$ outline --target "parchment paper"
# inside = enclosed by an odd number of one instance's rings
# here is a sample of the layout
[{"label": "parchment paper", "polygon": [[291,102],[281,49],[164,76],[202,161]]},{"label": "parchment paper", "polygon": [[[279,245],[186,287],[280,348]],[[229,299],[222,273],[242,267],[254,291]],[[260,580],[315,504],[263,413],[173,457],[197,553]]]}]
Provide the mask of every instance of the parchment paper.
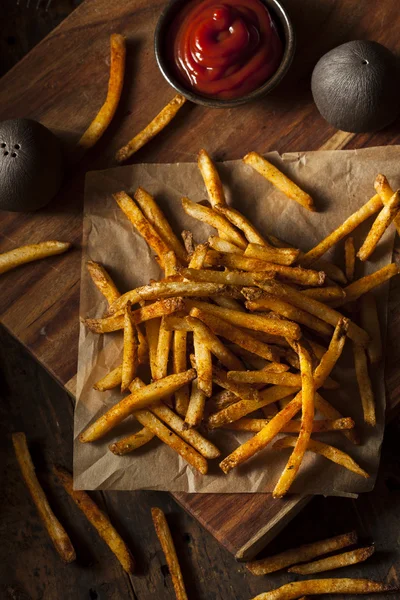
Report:
[{"label": "parchment paper", "polygon": [[[75,421],[74,480],[77,489],[117,489],[122,490],[151,489],[192,492],[271,492],[291,452],[266,449],[227,476],[219,469],[217,460],[210,464],[208,476],[201,476],[173,451],[155,439],[141,449],[122,457],[115,456],[107,449],[110,442],[139,428],[131,417],[95,444],[82,444],[77,440],[79,433],[121,398],[120,391],[98,392],[92,389],[93,384],[121,361],[122,332],[102,336],[94,335],[81,324]],[[400,147],[384,147],[350,151],[323,151],[285,154],[281,157],[276,153],[266,155],[313,196],[318,212],[311,213],[285,197],[258,174],[239,160],[218,164],[228,202],[242,211],[263,233],[271,233],[305,250],[312,247],[374,194],[373,181],[378,172],[386,173],[394,189],[400,186]],[[206,193],[196,163],[134,165],[90,173],[86,176],[80,316],[85,317],[101,317],[107,304],[91,282],[85,265],[88,258],[106,265],[122,292],[159,277],[160,272],[150,250],[117,206],[111,194],[122,189],[132,194],[139,184],[156,197],[177,233],[184,229],[192,229],[197,242],[204,241],[213,230],[184,214],[179,199],[185,194],[195,201],[205,199]],[[320,438],[348,452],[372,476],[367,481],[321,457],[308,453],[291,491],[303,494],[346,495],[368,491],[373,487],[378,467],[384,427],[385,394],[382,364],[372,370],[378,424],[376,428],[363,425],[361,405],[355,375],[350,344],[335,377],[342,384],[339,391],[321,393],[345,415],[355,418],[363,443],[356,448],[339,433],[323,434]],[[358,276],[379,268],[391,261],[394,231],[391,226],[368,265],[357,264]],[[252,434],[217,430],[208,434],[225,456]],[[385,330],[388,286],[384,285],[377,294],[382,325]],[[365,223],[354,234],[357,248],[365,235],[370,223]],[[335,261],[343,266],[343,241],[335,250]]]}]

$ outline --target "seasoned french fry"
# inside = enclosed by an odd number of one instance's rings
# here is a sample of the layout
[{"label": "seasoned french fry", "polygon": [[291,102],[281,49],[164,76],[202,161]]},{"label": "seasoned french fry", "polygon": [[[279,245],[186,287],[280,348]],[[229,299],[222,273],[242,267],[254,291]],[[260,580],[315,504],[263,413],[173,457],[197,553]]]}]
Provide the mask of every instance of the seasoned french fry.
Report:
[{"label": "seasoned french fry", "polygon": [[225,197],[221,181],[215,165],[211,158],[205,149],[201,149],[198,154],[198,166],[204,181],[207,191],[209,200],[212,207],[214,208],[219,205],[226,205]]},{"label": "seasoned french fry", "polygon": [[[261,400],[259,392],[255,388],[250,386],[245,383],[237,382],[228,378],[228,374],[224,371],[215,366],[213,368],[213,380],[217,385],[234,393],[240,398],[246,400],[255,401],[259,401]],[[235,373],[240,374],[246,373],[242,371],[236,371]]]},{"label": "seasoned french fry", "polygon": [[71,244],[58,241],[48,241],[29,245],[19,247],[4,253],[0,253],[0,275],[21,265],[44,258],[60,254],[66,252],[71,246]]},{"label": "seasoned french fry", "polygon": [[304,575],[313,574],[332,570],[363,562],[369,558],[375,552],[375,548],[372,544],[372,546],[365,547],[353,550],[316,561],[294,566],[288,569],[288,572]]},{"label": "seasoned french fry", "polygon": [[258,370],[256,371],[231,371],[227,373],[228,381],[245,384],[250,384],[259,383],[277,385],[292,386],[297,388],[301,386],[301,376],[298,374],[284,372],[280,373],[270,372],[262,370]]},{"label": "seasoned french fry", "polygon": [[[176,374],[187,370],[187,331],[181,331],[175,330],[173,336],[173,369]],[[178,414],[185,417],[189,402],[189,385],[184,385],[175,392],[175,408]],[[164,327],[165,325],[165,319],[164,321]]]},{"label": "seasoned french fry", "polygon": [[192,383],[190,398],[185,418],[185,422],[188,427],[192,428],[196,428],[201,424],[203,417],[206,398],[206,395],[199,386],[199,380],[195,379]]},{"label": "seasoned french fry", "polygon": [[386,230],[397,215],[399,211],[400,201],[400,192],[398,189],[389,201],[381,210],[375,220],[367,236],[357,254],[357,256],[360,260],[365,261],[371,256]]},{"label": "seasoned french fry", "polygon": [[181,237],[182,237],[185,248],[186,251],[188,256],[192,256],[191,255],[194,251],[194,247],[193,234],[192,232],[187,230],[183,230],[181,233]]},{"label": "seasoned french fry", "polygon": [[[346,453],[330,445],[316,440],[310,439],[307,446],[307,451],[311,451],[322,456],[365,478],[369,478],[369,474],[365,471]],[[290,447],[294,447],[297,443],[298,438],[287,435],[286,436],[276,441],[273,446],[273,449],[281,449]]]},{"label": "seasoned french fry", "polygon": [[116,299],[120,297],[120,294],[116,286],[111,277],[104,267],[100,264],[90,260],[87,263],[87,267],[93,281],[96,286],[106,299],[110,306]]},{"label": "seasoned french fry", "polygon": [[362,327],[366,330],[370,337],[370,341],[367,347],[367,351],[371,364],[375,364],[381,361],[383,356],[381,332],[375,297],[372,293],[362,295],[360,304],[361,306],[361,321]]},{"label": "seasoned french fry", "polygon": [[168,368],[168,362],[171,348],[172,338],[172,331],[167,330],[164,326],[164,317],[162,317],[160,326],[159,331],[158,340],[157,351],[154,368],[154,372],[152,374],[153,379],[156,380],[161,379],[167,376]]},{"label": "seasoned french fry", "polygon": [[213,210],[198,203],[193,202],[188,198],[184,197],[182,200],[182,205],[185,212],[194,218],[208,224],[218,230],[219,237],[223,233],[227,240],[239,247],[245,249],[247,245],[245,238],[234,228],[226,218],[220,215]]},{"label": "seasoned french fry", "polygon": [[93,387],[95,390],[103,392],[108,390],[113,389],[121,385],[122,377],[122,363],[97,382],[95,383]]},{"label": "seasoned french fry", "polygon": [[357,344],[353,344],[353,349],[355,368],[358,385],[364,414],[364,421],[374,427],[376,424],[375,401],[370,378],[368,371],[367,360],[365,349],[361,346]]},{"label": "seasoned french fry", "polygon": [[[245,417],[234,422],[224,425],[223,428],[231,430],[242,431],[258,432],[269,423],[271,419],[276,413],[266,418],[247,418]],[[350,418],[341,418],[343,419],[331,420],[314,420],[312,431],[314,433],[348,430],[354,428],[354,421]],[[282,428],[281,433],[299,433],[301,426],[301,421],[291,420]],[[273,407],[273,404],[263,408]]]},{"label": "seasoned french fry", "polygon": [[174,280],[181,280],[181,278],[178,274],[177,270],[179,263],[176,255],[174,251],[170,249],[170,251],[163,255],[163,265],[165,276],[169,280],[173,279]]},{"label": "seasoned french fry", "polygon": [[[384,205],[385,205],[390,201],[392,197],[394,192],[390,186],[388,181],[386,177],[382,174],[378,174],[375,180],[374,185],[376,191],[379,195]],[[394,223],[399,234],[400,230],[400,217],[398,214],[394,219]]]},{"label": "seasoned french fry", "polygon": [[266,241],[248,219],[242,215],[239,211],[231,207],[219,205],[215,207],[215,210],[224,216],[235,226],[240,230],[241,230],[249,243],[257,244],[263,247],[269,246],[268,242]]},{"label": "seasoned french fry", "polygon": [[211,397],[212,393],[212,356],[208,346],[204,344],[202,339],[195,330],[193,337],[194,345],[194,349],[196,362],[197,378],[197,386],[207,397]]},{"label": "seasoned french fry", "polygon": [[344,221],[341,225],[301,258],[300,262],[303,267],[308,267],[318,259],[337,243],[344,238],[371,216],[382,208],[382,202],[378,194],[375,194],[369,201]]},{"label": "seasoned french fry", "polygon": [[234,244],[228,241],[217,236],[210,236],[208,239],[209,246],[213,249],[218,252],[222,252],[238,254],[243,255],[243,250]]},{"label": "seasoned french fry", "polygon": [[50,506],[46,496],[36,476],[35,470],[27,444],[25,433],[22,432],[12,433],[12,441],[15,453],[23,479],[27,487],[33,502],[55,548],[62,560],[68,564],[76,559],[76,554],[70,539],[64,528],[54,514]]},{"label": "seasoned french fry", "polygon": [[142,188],[140,186],[135,192],[134,197],[145,217],[165,243],[168,246],[172,249],[179,260],[185,264],[187,261],[187,253],[182,243],[174,233],[167,219],[152,195]]},{"label": "seasoned french fry", "polygon": [[331,372],[338,360],[343,350],[349,325],[349,320],[343,317],[344,318],[339,319],[329,345],[329,348],[321,358],[319,363],[314,372],[314,378],[315,390],[324,385]]},{"label": "seasoned french fry", "polygon": [[138,340],[136,328],[132,320],[131,306],[127,303],[124,316],[124,329],[123,350],[123,354],[121,378],[121,392],[125,392],[136,375],[138,364]]},{"label": "seasoned french fry", "polygon": [[153,376],[155,372],[156,367],[156,363],[158,343],[159,331],[161,323],[161,318],[155,318],[150,320],[149,320],[144,323],[149,351],[149,359],[151,375]]},{"label": "seasoned french fry", "polygon": [[207,255],[208,247],[208,243],[204,244],[200,244],[196,246],[196,248],[190,258],[189,268],[194,269],[202,269]]},{"label": "seasoned french fry", "polygon": [[53,471],[67,492],[94,528],[109,547],[127,573],[134,573],[135,561],[126,544],[111,523],[108,517],[96,504],[85,491],[73,489],[73,479],[71,474],[65,468],[58,466],[54,466]]},{"label": "seasoned french fry", "polygon": [[210,401],[214,409],[218,411],[240,400],[238,396],[232,392],[223,389],[213,396]]},{"label": "seasoned french fry", "polygon": [[116,153],[116,160],[119,164],[125,161],[146,144],[150,141],[171,122],[185,102],[185,98],[178,93],[157,115],[142,131],[137,134],[124,146]]},{"label": "seasoned french fry", "polygon": [[243,363],[235,356],[203,322],[191,316],[185,318],[186,323],[188,324],[195,333],[201,344],[207,347],[211,353],[215,355],[218,359],[226,368],[230,370],[234,369],[239,371],[244,369]]},{"label": "seasoned french fry", "polygon": [[339,299],[344,299],[346,295],[344,289],[338,286],[328,286],[320,288],[312,288],[300,290],[303,294],[324,303],[328,303]]},{"label": "seasoned french fry", "polygon": [[[293,417],[300,409],[302,404],[301,399],[301,393],[299,393],[287,406],[276,415],[269,422],[260,432],[237,448],[220,463],[220,467],[226,475],[229,471],[251,458],[255,454],[265,448],[272,440]],[[231,406],[236,407],[238,403]]]},{"label": "seasoned french fry", "polygon": [[[343,285],[347,283],[346,277],[343,271],[336,265],[321,258],[313,262],[313,266],[315,269],[324,271],[327,277],[332,280],[339,284]],[[300,252],[300,260],[304,254]]]},{"label": "seasoned french fry", "polygon": [[243,312],[245,312],[245,310],[242,304],[233,298],[228,297],[219,295],[215,295],[210,297],[217,305],[226,308]]},{"label": "seasoned french fry", "polygon": [[[324,321],[317,317],[299,308],[295,307],[289,303],[273,295],[265,293],[258,299],[252,302],[251,300],[246,302],[246,308],[252,311],[274,311],[288,319],[306,326],[324,335],[330,335],[332,331],[332,327]],[[246,297],[246,291],[244,288],[243,292]]]},{"label": "seasoned french fry", "polygon": [[363,594],[378,593],[396,591],[396,588],[388,584],[364,579],[337,578],[333,579],[313,579],[306,581],[299,581],[286,584],[277,589],[257,595],[251,600],[294,600],[305,594],[313,595],[328,594]]},{"label": "seasoned french fry", "polygon": [[149,364],[149,348],[147,339],[145,334],[144,334],[140,325],[136,325],[136,330],[138,338],[138,360],[139,364]]},{"label": "seasoned french fry", "polygon": [[109,449],[114,455],[122,456],[135,450],[141,447],[151,441],[155,437],[154,433],[145,427],[144,426],[141,430],[122,439],[109,445]]},{"label": "seasoned french fry", "polygon": [[[207,269],[208,270],[187,269],[183,268],[178,271],[184,278],[190,280],[194,286],[196,282],[203,285],[226,285],[249,286],[257,286],[259,281],[267,280],[271,278],[268,274],[262,274],[262,277],[256,277],[251,273],[247,273],[239,271],[219,271]],[[213,294],[206,294],[211,296]]]},{"label": "seasoned french fry", "polygon": [[312,430],[315,408],[315,385],[313,377],[313,369],[310,355],[303,345],[298,344],[298,352],[300,364],[302,387],[301,395],[302,397],[302,407],[301,428],[292,454],[273,491],[273,497],[282,498],[289,490],[297,474],[308,446]]},{"label": "seasoned french fry", "polygon": [[344,250],[345,248],[345,267],[346,277],[349,282],[352,282],[354,278],[355,264],[355,258],[356,252],[355,254],[354,238],[350,236],[345,241]]},{"label": "seasoned french fry", "polygon": [[287,265],[292,265],[298,258],[300,251],[294,248],[276,248],[255,243],[249,243],[244,253],[244,256],[278,264]]},{"label": "seasoned french fry", "polygon": [[[265,291],[279,297],[293,305],[306,311],[335,327],[342,315],[333,309],[312,298],[305,296],[300,292],[284,284],[269,281],[259,284]],[[349,320],[348,337],[353,340],[365,346],[369,343],[369,335],[354,323]]]},{"label": "seasoned french fry", "polygon": [[357,543],[358,539],[356,532],[353,531],[348,533],[339,535],[331,538],[303,545],[296,548],[288,550],[276,555],[246,563],[246,566],[253,575],[266,575],[278,571],[295,564],[305,562],[326,554],[339,550]]},{"label": "seasoned french fry", "polygon": [[243,161],[254,169],[289,198],[296,201],[305,208],[311,211],[315,210],[313,200],[310,195],[305,192],[277,168],[256,152],[249,152],[243,159]]},{"label": "seasoned french fry", "polygon": [[125,68],[126,44],[124,36],[115,33],[110,36],[110,49],[111,53],[110,62],[110,72],[106,100],[97,114],[78,142],[78,146],[87,149],[93,147],[107,129],[113,118],[119,103],[123,87]]},{"label": "seasoned french fry", "polygon": [[175,591],[176,600],[188,600],[183,579],[181,570],[175,548],[169,527],[165,516],[162,510],[158,508],[152,508],[151,510],[154,527],[164,553]]},{"label": "seasoned french fry", "polygon": [[[327,419],[334,420],[343,418],[342,414],[317,392],[316,391],[315,398],[315,408]],[[357,434],[355,430],[346,431],[346,429],[343,433],[353,444],[358,445],[359,443],[359,439]]]},{"label": "seasoned french fry", "polygon": [[81,442],[88,442],[93,441],[102,437],[133,412],[147,406],[154,404],[169,395],[173,393],[183,385],[187,384],[195,378],[196,374],[195,369],[191,369],[183,373],[170,375],[160,380],[156,381],[141,389],[135,391],[112,407],[103,415],[88,427],[79,437]]},{"label": "seasoned french fry", "polygon": [[346,295],[345,299],[335,302],[333,306],[337,307],[355,301],[361,296],[378,286],[381,285],[393,277],[399,274],[400,270],[395,263],[391,263],[385,266],[371,274],[363,277],[355,281],[346,287],[345,290]]}]

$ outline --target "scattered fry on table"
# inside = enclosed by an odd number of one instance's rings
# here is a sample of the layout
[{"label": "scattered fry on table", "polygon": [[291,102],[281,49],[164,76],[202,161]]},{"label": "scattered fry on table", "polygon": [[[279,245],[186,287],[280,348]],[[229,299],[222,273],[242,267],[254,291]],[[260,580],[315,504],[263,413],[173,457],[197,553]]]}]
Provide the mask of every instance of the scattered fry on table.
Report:
[{"label": "scattered fry on table", "polygon": [[139,431],[110,444],[109,449],[114,455],[122,456],[135,450],[145,445],[149,442],[155,437],[154,433],[145,427],[141,427],[143,428]]},{"label": "scattered fry on table", "polygon": [[376,426],[376,417],[374,393],[373,392],[371,380],[368,371],[368,366],[366,352],[364,348],[357,344],[353,344],[353,350],[355,369],[363,410],[364,417],[364,421],[371,426]]},{"label": "scattered fry on table", "polygon": [[383,235],[395,217],[398,215],[400,203],[400,192],[398,189],[384,206],[376,218],[367,236],[357,254],[357,257],[362,261],[368,260],[376,248]]},{"label": "scattered fry on table", "polygon": [[257,595],[251,600],[295,600],[305,594],[309,595],[332,594],[365,594],[397,591],[397,588],[382,582],[377,582],[366,579],[335,578],[335,579],[313,579],[306,581],[299,581],[286,584],[277,589]]},{"label": "scattered fry on table", "polygon": [[288,569],[289,572],[297,574],[306,575],[329,571],[366,561],[374,552],[375,548],[372,544],[371,546],[360,548],[336,555],[335,555],[312,562],[294,566]]},{"label": "scattered fry on table", "polygon": [[94,384],[93,388],[98,391],[105,391],[116,388],[121,385],[122,377],[122,364],[120,364],[101,379]]},{"label": "scattered fry on table", "polygon": [[100,264],[90,260],[87,263],[87,268],[95,285],[106,299],[110,306],[116,299],[120,297],[120,294],[116,286],[111,277],[104,267],[104,266]]},{"label": "scattered fry on table", "polygon": [[205,184],[211,206],[214,208],[219,205],[225,205],[226,203],[225,197],[222,185],[216,166],[205,149],[201,149],[198,154],[198,158],[197,163]]},{"label": "scattered fry on table", "polygon": [[[391,187],[385,175],[379,173],[375,179],[374,186],[376,191],[379,195],[384,205],[388,203],[392,197],[394,192]],[[399,234],[400,230],[400,217],[398,214],[394,219],[394,223]]]},{"label": "scattered fry on table", "polygon": [[71,246],[71,244],[52,240],[39,243],[19,247],[0,254],[0,275],[24,264],[66,252]]}]

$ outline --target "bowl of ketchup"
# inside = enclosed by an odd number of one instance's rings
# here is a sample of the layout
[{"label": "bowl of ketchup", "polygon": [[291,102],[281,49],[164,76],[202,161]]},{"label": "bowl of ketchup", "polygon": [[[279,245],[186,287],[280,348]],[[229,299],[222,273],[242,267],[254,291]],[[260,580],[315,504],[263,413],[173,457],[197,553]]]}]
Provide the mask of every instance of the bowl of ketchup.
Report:
[{"label": "bowl of ketchup", "polygon": [[258,98],[270,92],[283,78],[290,66],[295,50],[295,36],[289,16],[278,0],[171,0],[160,16],[155,33],[155,53],[158,65],[163,75],[172,87],[194,103],[215,107],[234,107]]}]

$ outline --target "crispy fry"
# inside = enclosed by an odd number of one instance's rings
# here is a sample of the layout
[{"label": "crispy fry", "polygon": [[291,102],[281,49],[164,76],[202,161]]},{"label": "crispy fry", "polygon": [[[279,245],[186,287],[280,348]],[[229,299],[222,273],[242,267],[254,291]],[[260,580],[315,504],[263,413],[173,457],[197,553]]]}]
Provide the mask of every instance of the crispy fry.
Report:
[{"label": "crispy fry", "polygon": [[116,286],[111,277],[104,267],[100,264],[90,260],[87,263],[87,267],[93,281],[96,286],[106,299],[110,306],[116,299],[120,297],[120,294]]},{"label": "crispy fry", "polygon": [[244,256],[261,260],[268,262],[290,266],[295,262],[299,255],[300,251],[294,248],[278,248],[263,246],[256,243],[249,243],[244,253]]},{"label": "crispy fry", "polygon": [[36,476],[35,470],[27,444],[26,437],[23,432],[12,433],[12,441],[15,453],[23,479],[28,489],[33,502],[55,548],[61,558],[65,563],[69,563],[75,560],[76,556],[74,548],[68,535],[54,514],[50,506],[46,496]]},{"label": "crispy fry", "polygon": [[[392,197],[394,192],[390,186],[388,181],[386,177],[382,174],[378,174],[375,180],[374,185],[376,191],[379,195],[384,205],[385,205],[390,201]],[[394,223],[399,234],[400,230],[400,217],[398,214],[394,219]]]},{"label": "crispy fry", "polygon": [[[276,413],[265,418],[247,418],[245,417],[234,422],[224,425],[223,428],[231,430],[243,431],[258,432],[269,423],[271,419]],[[314,433],[348,430],[354,428],[354,421],[350,418],[341,418],[343,419],[331,420],[314,420],[312,431]],[[281,433],[299,433],[301,426],[301,421],[291,420],[282,428]],[[273,407],[273,404],[263,408]]]},{"label": "crispy fry", "polygon": [[141,447],[151,441],[155,437],[154,433],[145,427],[144,426],[141,430],[122,439],[109,445],[109,449],[114,455],[122,456],[135,450]]},{"label": "crispy fry", "polygon": [[159,332],[161,322],[161,318],[155,318],[150,320],[149,320],[144,323],[145,327],[146,335],[149,351],[149,357],[150,369],[152,377],[155,372]]},{"label": "crispy fry", "polygon": [[192,232],[187,230],[183,230],[181,233],[181,237],[182,237],[185,248],[186,251],[188,256],[192,256],[191,255],[194,251],[194,247],[193,234]]},{"label": "crispy fry", "polygon": [[[310,439],[307,446],[307,450],[319,454],[351,471],[365,478],[369,478],[369,474],[360,467],[349,455],[335,447],[316,440]],[[294,447],[297,443],[298,438],[286,435],[286,436],[280,439],[273,444],[273,449],[281,449],[290,447]]]},{"label": "crispy fry", "polygon": [[167,330],[164,326],[164,317],[162,317],[160,326],[159,331],[158,340],[157,351],[154,368],[154,372],[152,374],[153,380],[158,380],[163,378],[167,376],[168,368],[168,363],[170,352],[172,340],[172,331]]},{"label": "crispy fry", "polygon": [[298,352],[300,364],[302,387],[301,395],[302,397],[302,407],[301,428],[292,454],[273,491],[273,497],[282,498],[289,490],[297,474],[308,446],[312,430],[315,408],[315,385],[313,377],[313,369],[310,355],[303,345],[298,344]]},{"label": "crispy fry", "polygon": [[244,162],[252,167],[261,175],[271,183],[289,198],[296,201],[305,208],[311,211],[315,210],[313,200],[310,195],[305,192],[277,168],[256,152],[249,152],[243,159]]},{"label": "crispy fry", "polygon": [[378,194],[376,194],[365,204],[344,221],[341,225],[301,258],[300,262],[304,267],[308,267],[318,259],[337,243],[344,238],[371,216],[382,208],[382,202]]},{"label": "crispy fry", "polygon": [[212,393],[212,356],[208,346],[204,344],[202,339],[195,330],[193,337],[194,345],[194,349],[196,362],[197,378],[197,386],[207,397],[211,397]]},{"label": "crispy fry", "polygon": [[328,303],[339,299],[344,299],[346,295],[344,289],[340,287],[335,285],[336,286],[328,286],[320,288],[312,288],[300,290],[303,294],[324,303]]},{"label": "crispy fry", "polygon": [[121,385],[122,377],[122,363],[97,382],[95,383],[93,387],[95,390],[103,392],[108,390],[113,389]]},{"label": "crispy fry", "polygon": [[195,428],[201,424],[203,417],[206,398],[206,395],[198,385],[199,381],[197,378],[192,383],[189,403],[186,414],[185,418],[185,422],[187,426]]},{"label": "crispy fry", "polygon": [[134,573],[135,562],[126,544],[111,523],[108,517],[96,504],[84,490],[74,490],[72,476],[65,468],[58,466],[54,466],[53,470],[55,474],[60,481],[66,491],[71,497],[100,536],[104,540],[121,564],[124,570],[128,573]]},{"label": "crispy fry", "polygon": [[[255,277],[254,274],[237,271],[218,271],[209,269],[205,270],[188,269],[182,268],[179,271],[182,276],[192,282],[202,282],[202,285],[226,285],[249,286],[257,286],[259,281],[267,280],[271,278],[269,274],[265,274],[265,277]],[[211,296],[213,294],[206,294]]]},{"label": "crispy fry", "polygon": [[[238,466],[266,447],[272,440],[293,417],[301,409],[301,393],[299,393],[285,408],[272,418],[269,422],[260,432],[237,448],[220,463],[220,467],[225,474],[228,474],[230,470]],[[236,407],[238,403],[232,406]]]},{"label": "crispy fry", "polygon": [[214,409],[218,411],[239,401],[239,397],[234,393],[227,390],[223,389],[213,396],[210,401]]},{"label": "crispy fry", "polygon": [[175,252],[172,249],[163,256],[163,266],[166,279],[171,280],[176,280],[180,282],[181,278],[178,273],[177,269],[179,264]]},{"label": "crispy fry", "polygon": [[199,339],[200,343],[207,347],[211,353],[215,355],[222,364],[228,369],[240,370],[244,369],[243,363],[235,356],[203,322],[198,319],[188,316],[185,320],[189,325]]},{"label": "crispy fry", "polygon": [[230,222],[240,230],[241,230],[249,243],[257,244],[262,247],[269,246],[268,242],[266,241],[248,219],[242,215],[239,211],[231,207],[225,206],[216,206],[215,210],[226,217]]},{"label": "crispy fry", "polygon": [[[255,401],[259,402],[261,400],[259,392],[255,388],[250,386],[245,383],[235,381],[228,378],[228,374],[224,371],[215,366],[213,368],[213,380],[217,385],[234,393],[240,398],[246,400]],[[246,373],[242,371],[237,371],[234,373],[241,374]]]},{"label": "crispy fry", "polygon": [[218,230],[219,237],[223,233],[227,240],[239,247],[245,249],[247,245],[245,238],[233,227],[227,219],[217,213],[213,210],[198,203],[193,202],[188,198],[184,197],[182,200],[182,205],[185,212],[194,218],[208,224]]},{"label": "crispy fry", "polygon": [[374,545],[353,550],[316,561],[295,566],[288,569],[288,572],[304,575],[313,574],[332,570],[363,562],[369,558],[375,551]]},{"label": "crispy fry", "polygon": [[361,346],[357,344],[353,344],[353,349],[355,368],[358,385],[364,414],[364,421],[374,427],[376,424],[375,401],[370,378],[368,371],[367,360],[365,349]]},{"label": "crispy fry", "polygon": [[338,360],[343,350],[349,325],[349,320],[343,317],[338,322],[330,342],[329,347],[325,354],[321,358],[319,363],[314,372],[314,378],[315,390],[324,385],[331,372]]},{"label": "crispy fry", "polygon": [[370,337],[370,341],[367,347],[367,351],[371,364],[375,364],[381,361],[383,356],[381,332],[375,296],[371,293],[362,295],[361,300],[361,321],[362,327],[366,330]]},{"label": "crispy fry", "polygon": [[[173,336],[173,370],[176,374],[187,370],[187,331],[181,331],[175,330]],[[185,417],[189,402],[189,385],[184,385],[175,392],[175,408],[178,414]],[[165,319],[164,321],[164,327],[165,325]]]},{"label": "crispy fry", "polygon": [[21,265],[41,259],[66,252],[71,246],[71,244],[58,241],[47,241],[42,243],[28,245],[19,247],[4,253],[0,253],[0,275]]},{"label": "crispy fry", "polygon": [[121,97],[124,79],[126,50],[126,45],[124,36],[115,33],[110,36],[110,49],[111,53],[110,62],[110,72],[106,99],[96,116],[84,133],[78,142],[78,146],[87,149],[93,147],[105,132],[112,120],[116,111]]},{"label": "crispy fry", "polygon": [[330,594],[365,594],[396,591],[394,587],[388,584],[364,579],[336,578],[334,579],[313,579],[306,581],[299,581],[286,584],[277,589],[257,595],[251,600],[294,600],[305,594],[309,595]]},{"label": "crispy fry", "polygon": [[154,526],[164,554],[172,580],[177,600],[188,600],[183,579],[181,570],[175,548],[169,527],[165,516],[161,509],[157,508],[152,508],[151,511]]},{"label": "crispy fry", "polygon": [[[291,288],[284,284],[273,282],[264,282],[261,286],[265,291],[279,297],[293,305],[306,311],[335,327],[342,315],[333,309],[309,297],[305,296],[300,292]],[[365,346],[369,341],[369,337],[366,332],[351,321],[349,321],[348,336],[351,339]]]},{"label": "crispy fry", "polygon": [[286,372],[278,373],[261,370],[255,371],[230,371],[227,375],[228,381],[245,384],[250,384],[259,383],[277,385],[292,386],[297,388],[301,386],[301,378],[299,374],[288,373]]},{"label": "crispy fry", "polygon": [[209,200],[212,207],[214,208],[219,205],[226,205],[225,197],[221,181],[215,165],[211,158],[205,149],[201,149],[198,154],[198,166],[204,181],[207,191]]},{"label": "crispy fry", "polygon": [[135,391],[112,407],[103,415],[88,427],[79,437],[81,442],[88,442],[93,441],[102,437],[133,412],[142,408],[153,404],[167,396],[173,393],[183,385],[187,384],[195,378],[196,374],[195,369],[191,369],[183,373],[170,375],[160,380],[156,381],[141,389]]},{"label": "crispy fry", "polygon": [[149,348],[146,336],[143,332],[141,326],[137,324],[136,328],[138,339],[138,360],[139,364],[149,364]]},{"label": "crispy fry", "polygon": [[278,571],[295,564],[311,560],[318,557],[341,549],[357,543],[358,539],[356,532],[354,531],[348,533],[339,535],[331,538],[299,546],[299,547],[285,551],[279,554],[262,559],[249,562],[245,565],[253,575],[266,575]]},{"label": "crispy fry", "polygon": [[[252,311],[261,311],[265,310],[269,311],[273,311],[295,322],[306,326],[324,335],[330,335],[332,331],[332,327],[324,321],[317,317],[299,308],[293,306],[289,303],[284,301],[273,295],[265,293],[256,301],[246,301],[246,308]],[[243,292],[246,297],[246,291],[244,288]]]},{"label": "crispy fry", "polygon": [[185,98],[178,93],[157,115],[142,131],[137,134],[124,146],[116,153],[116,160],[119,164],[125,161],[146,144],[150,141],[171,122],[185,102]]},{"label": "crispy fry", "polygon": [[132,319],[131,307],[129,303],[125,308],[124,323],[123,356],[121,378],[121,392],[125,392],[136,375],[138,364],[138,342],[137,331]]},{"label": "crispy fry", "polygon": [[189,268],[194,269],[202,269],[207,255],[208,247],[208,243],[204,244],[200,244],[196,246],[196,248],[190,258]]},{"label": "crispy fry", "polygon": [[219,306],[226,308],[243,312],[245,312],[243,305],[238,301],[233,298],[219,295],[214,295],[210,297],[213,302]]},{"label": "crispy fry", "polygon": [[179,260],[186,264],[187,260],[187,253],[182,243],[174,233],[167,219],[152,195],[142,188],[140,186],[135,192],[134,197],[145,217],[147,219],[164,242],[168,246],[174,251]]},{"label": "crispy fry", "polygon": [[355,281],[346,287],[345,290],[346,296],[344,300],[337,301],[334,305],[335,307],[352,302],[356,301],[359,297],[392,278],[394,276],[398,275],[400,271],[395,263],[391,263],[369,275],[367,275]]},{"label": "crispy fry", "polygon": [[355,253],[354,238],[351,236],[345,240],[344,250],[345,248],[345,267],[346,277],[349,282],[352,282],[354,278],[355,264]]},{"label": "crispy fry", "polygon": [[[342,414],[317,392],[316,391],[315,398],[315,408],[327,419],[335,420],[343,418]],[[351,430],[347,431],[345,430],[342,432],[353,444],[358,445],[359,443],[359,439],[357,434],[355,430]]]},{"label": "crispy fry", "polygon": [[357,257],[362,261],[366,261],[371,256],[386,230],[397,215],[399,211],[400,201],[400,192],[398,189],[389,201],[381,210],[375,220],[367,236],[357,254]]},{"label": "crispy fry", "polygon": [[217,236],[210,236],[208,239],[209,246],[213,249],[218,252],[222,252],[238,254],[243,255],[243,250],[234,244],[228,241]]},{"label": "crispy fry", "polygon": [[[336,265],[321,258],[313,262],[313,266],[315,269],[324,271],[327,277],[332,280],[338,283],[343,285],[347,283],[346,277],[343,271]],[[301,253],[300,254],[299,259],[305,254]]]}]

